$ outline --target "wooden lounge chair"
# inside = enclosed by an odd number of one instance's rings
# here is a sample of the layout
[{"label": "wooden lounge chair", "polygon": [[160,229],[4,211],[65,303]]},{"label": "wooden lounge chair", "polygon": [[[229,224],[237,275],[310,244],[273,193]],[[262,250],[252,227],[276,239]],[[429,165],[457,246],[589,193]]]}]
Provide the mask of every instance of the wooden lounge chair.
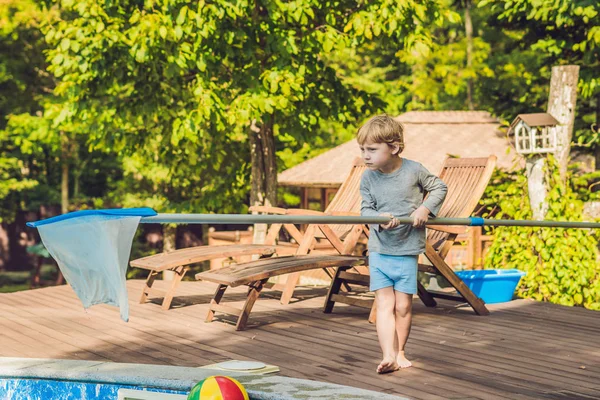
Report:
[{"label": "wooden lounge chair", "polygon": [[[140,299],[140,305],[146,302],[150,296],[163,298],[162,309],[168,310],[179,284],[189,269],[190,264],[221,258],[227,258],[233,262],[236,258],[246,256],[256,256],[263,258],[275,255],[285,255],[296,254],[298,243],[286,243],[276,244],[281,228],[281,224],[273,224],[268,230],[264,244],[206,245],[180,249],[170,252],[166,252],[133,260],[129,263],[133,267],[144,269],[149,271]],[[266,212],[283,215],[291,215],[322,214],[312,210],[286,209],[272,207],[254,207],[250,211]],[[152,286],[157,276],[164,271],[171,271],[175,273],[172,281],[167,289],[158,289]],[[291,237],[296,241],[302,240],[303,234],[293,225],[286,225]],[[321,250],[331,248],[323,245],[317,245]]]},{"label": "wooden lounge chair", "polygon": [[[130,266],[145,269],[150,271],[142,291],[140,302],[142,304],[146,302],[149,296],[163,297],[162,307],[165,311],[169,309],[176,290],[179,284],[189,269],[188,265],[216,258],[250,255],[258,255],[261,257],[267,257],[273,255],[277,250],[277,246],[267,245],[225,245],[221,246],[201,246],[181,249],[171,252],[158,254],[134,260],[130,262]],[[162,290],[152,287],[155,280],[158,274],[168,270],[174,271],[175,275],[168,289]]]},{"label": "wooden lounge chair", "polygon": [[[331,245],[338,254],[346,255],[352,254],[361,236],[367,233],[365,226],[354,226],[345,224],[333,225],[323,225],[313,224],[308,226],[305,232],[305,239],[295,254],[300,255],[306,254],[315,250],[318,243]],[[328,215],[360,215],[361,198],[360,193],[360,182],[366,167],[360,158],[356,158],[348,176],[323,214]],[[273,288],[282,290],[281,303],[288,304],[300,279],[300,272],[293,272],[287,276],[286,282]],[[334,271],[324,270],[333,278]]]},{"label": "wooden lounge chair", "polygon": [[[439,176],[448,185],[448,193],[438,216],[448,218],[463,218],[471,216],[485,190],[496,164],[496,156],[491,156],[487,158],[449,158],[445,161]],[[426,249],[424,257],[428,259],[431,265],[419,263],[419,270],[443,276],[459,294],[455,295],[437,291],[428,290],[418,281],[418,295],[425,305],[431,307],[437,306],[434,298],[442,298],[468,303],[478,315],[486,315],[490,313],[482,300],[476,296],[472,292],[444,261],[458,235],[467,229],[463,226],[428,226]],[[372,309],[368,320],[373,322],[375,318],[375,306],[372,298],[367,299],[349,292],[339,292],[342,285],[369,286],[369,276],[348,271],[348,267],[338,267],[325,300],[324,313],[331,313],[335,302],[340,302]]]},{"label": "wooden lounge chair", "polygon": [[[216,312],[237,316],[236,330],[245,330],[250,313],[264,286],[269,278],[290,273],[294,273],[317,268],[350,267],[364,264],[366,257],[331,255],[300,255],[296,256],[289,256],[277,257],[242,263],[219,269],[200,273],[196,275],[197,279],[218,283],[215,294],[210,302],[210,306],[205,322],[211,322]],[[248,290],[245,302],[242,308],[237,308],[230,305],[220,304],[227,287],[234,287],[247,284]]]},{"label": "wooden lounge chair", "polygon": [[[269,257],[275,254],[279,256],[297,254],[306,232],[302,233],[294,224],[270,224],[263,244],[247,244],[212,246],[203,246],[181,249],[168,253],[163,253],[134,260],[130,262],[130,266],[149,270],[149,274],[143,288],[140,303],[145,303],[149,296],[163,297],[162,308],[166,310],[170,308],[177,287],[189,269],[190,264],[226,257],[233,259],[242,256],[254,255],[262,258]],[[333,214],[340,212],[358,212],[360,205],[359,183],[365,167],[358,158],[354,164],[349,174],[325,212],[300,209],[288,209],[265,206],[250,207],[251,212],[285,215],[322,215],[326,213]],[[313,251],[340,253],[332,244],[330,240],[324,240],[324,235],[320,235],[320,230],[310,230],[308,233],[311,238],[310,243],[298,254],[306,254]],[[301,273],[296,273],[284,284],[275,284],[273,288],[283,290],[282,301],[286,305],[289,301]],[[175,271],[175,276],[168,289],[160,290],[152,287],[158,274],[166,270]],[[342,237],[353,228],[348,225],[333,225],[322,229],[333,232],[335,237]],[[278,242],[282,228],[295,242]],[[334,276],[332,271],[329,276]]]},{"label": "wooden lounge chair", "polygon": [[[280,257],[259,260],[196,274],[196,279],[214,282],[219,285],[211,302],[206,322],[211,322],[216,312],[237,316],[236,330],[243,330],[253,306],[268,279],[287,274],[286,284],[275,285],[271,287],[283,291],[281,302],[286,305],[292,297],[301,272],[313,269],[324,269],[337,267],[352,268],[364,265],[365,257],[352,255],[361,236],[367,234],[366,225],[349,225],[345,224],[335,225],[309,224],[302,237],[300,244],[294,256]],[[366,166],[357,159],[349,176],[324,214],[329,215],[359,215],[361,198],[359,188],[361,178]],[[249,285],[245,305],[241,309],[220,303],[225,291],[229,286]],[[338,254],[311,254],[319,240],[329,242]]]}]

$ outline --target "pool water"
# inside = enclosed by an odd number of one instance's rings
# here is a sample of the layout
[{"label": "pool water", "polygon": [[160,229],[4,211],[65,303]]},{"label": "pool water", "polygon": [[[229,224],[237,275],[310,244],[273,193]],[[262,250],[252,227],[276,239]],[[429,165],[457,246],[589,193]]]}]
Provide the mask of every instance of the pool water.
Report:
[{"label": "pool water", "polygon": [[120,388],[128,389],[149,391],[161,393],[182,394],[187,396],[187,392],[181,391],[116,384],[90,382],[64,381],[41,379],[35,379],[9,378],[7,379],[0,379],[0,400],[88,400],[92,399],[113,400],[118,400],[118,392]]}]

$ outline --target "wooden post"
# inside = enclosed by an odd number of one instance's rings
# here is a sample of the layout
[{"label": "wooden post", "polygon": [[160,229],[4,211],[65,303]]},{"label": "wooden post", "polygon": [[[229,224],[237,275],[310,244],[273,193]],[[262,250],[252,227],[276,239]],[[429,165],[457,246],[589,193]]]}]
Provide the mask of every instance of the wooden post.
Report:
[{"label": "wooden post", "polygon": [[472,227],[473,231],[472,238],[473,236],[474,256],[473,265],[473,269],[481,269],[482,267],[483,256],[482,245],[482,228],[483,227],[479,226]]},{"label": "wooden post", "polygon": [[321,202],[320,207],[321,205],[321,210],[319,211],[323,211],[326,209],[327,203],[327,189],[325,188],[321,188],[320,193],[321,198]]},{"label": "wooden post", "polygon": [[467,230],[467,248],[466,265],[466,269],[469,270],[473,269],[475,257],[476,257],[474,249],[475,249],[474,236],[474,227],[469,227]]},{"label": "wooden post", "polygon": [[301,190],[301,208],[306,209],[308,209],[309,205],[309,195],[308,190],[310,190],[306,187],[302,187]]},{"label": "wooden post", "polygon": [[467,269],[481,269],[482,257],[482,245],[481,241],[482,233],[482,227],[478,226],[472,226],[468,228],[467,233],[468,237],[467,242],[467,256],[466,265]]}]

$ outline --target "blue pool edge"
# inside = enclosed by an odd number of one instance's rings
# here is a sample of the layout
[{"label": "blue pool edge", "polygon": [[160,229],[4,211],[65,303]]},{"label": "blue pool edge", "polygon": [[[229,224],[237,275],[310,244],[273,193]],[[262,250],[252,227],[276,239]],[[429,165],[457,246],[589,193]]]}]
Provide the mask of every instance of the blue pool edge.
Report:
[{"label": "blue pool edge", "polygon": [[240,381],[245,387],[252,399],[261,400],[290,400],[314,398],[333,398],[337,397],[370,400],[400,399],[400,397],[352,387],[316,381],[292,378],[276,375],[254,375],[216,370],[201,368],[159,365],[104,362],[95,361],[0,357],[0,379],[40,379],[125,385],[158,388],[177,391],[188,391],[196,382],[213,375],[228,375]]}]

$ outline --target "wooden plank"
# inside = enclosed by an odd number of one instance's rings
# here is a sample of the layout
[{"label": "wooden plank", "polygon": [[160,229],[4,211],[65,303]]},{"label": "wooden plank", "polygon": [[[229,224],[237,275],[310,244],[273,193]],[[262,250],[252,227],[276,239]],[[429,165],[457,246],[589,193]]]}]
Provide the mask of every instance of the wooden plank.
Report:
[{"label": "wooden plank", "polygon": [[[57,326],[56,318],[52,319],[43,315],[45,314],[37,314],[36,319],[52,329],[64,330],[65,335],[71,336],[71,341],[77,341],[86,348],[93,349],[93,351],[103,357],[112,359],[111,353],[116,351],[122,355],[137,358],[139,362],[148,363],[161,363],[162,357],[153,356],[149,350],[144,346],[129,343],[125,344],[119,344],[120,340],[115,340],[106,337],[103,332],[94,331],[94,329],[90,329],[83,325],[71,323],[63,320],[62,327]],[[32,357],[40,357],[39,343],[38,348],[37,355]],[[92,334],[96,334],[97,338],[91,339]],[[48,358],[52,358],[52,351]]]},{"label": "wooden plank", "polygon": [[[137,324],[126,324],[119,320],[114,310],[107,307],[99,306],[94,309],[94,320],[77,319],[77,323],[89,325],[92,329],[91,334],[92,338],[103,334],[103,328],[107,327],[111,335],[117,336],[118,343],[126,341],[129,345],[143,339],[145,347],[149,343],[161,342],[162,352],[169,348],[178,349],[187,347],[181,341],[187,341],[187,335],[179,339],[179,343],[173,343],[173,330],[169,327],[165,327],[164,320],[161,321],[160,315],[150,309],[147,318],[138,320]],[[46,307],[33,316],[35,321],[41,322],[46,326],[56,332],[64,332],[69,342],[74,342],[91,348],[96,352],[105,350],[106,346],[99,346],[95,343],[85,344],[87,337],[79,334],[71,328],[70,324],[57,322],[56,312],[52,313],[53,317],[45,318],[49,314],[46,310],[51,308]],[[113,361],[124,360],[135,360],[135,355],[132,359],[128,352],[124,352],[119,349],[108,353],[108,359]],[[190,341],[190,347],[203,349],[205,354],[214,354],[222,350]],[[72,308],[75,300],[70,298],[71,301],[57,301],[57,307],[66,308]],[[183,354],[189,354],[198,360],[203,358],[188,347]],[[145,333],[133,327],[145,326],[150,334]],[[180,357],[178,363],[168,363],[181,366],[181,362],[185,361],[186,357]],[[82,310],[78,309],[69,314],[80,315]],[[240,355],[225,353],[230,359]],[[44,350],[40,349],[38,355],[43,354]],[[169,333],[162,334],[163,330]],[[186,325],[181,321],[182,326]]]},{"label": "wooden plank", "polygon": [[[93,349],[115,361],[135,363],[139,352],[145,353],[146,362],[191,366],[230,359],[256,359],[281,366],[283,374],[297,378],[324,380],[418,399],[435,398],[497,398],[540,399],[559,391],[590,396],[598,392],[599,360],[591,345],[600,331],[600,322],[594,311],[526,301],[515,301],[491,306],[492,315],[481,319],[465,309],[451,307],[442,301],[435,310],[426,308],[419,302],[415,302],[412,333],[407,350],[416,367],[381,377],[372,371],[381,356],[374,327],[366,322],[367,313],[358,308],[340,305],[334,314],[321,314],[322,297],[312,297],[282,307],[270,291],[265,289],[265,299],[256,303],[253,321],[259,325],[251,330],[236,333],[232,326],[221,323],[203,324],[198,316],[207,311],[214,284],[182,281],[179,292],[195,299],[194,304],[164,312],[156,304],[132,305],[130,323],[120,322],[115,307],[95,306],[87,313],[82,312],[80,304],[69,287],[50,288],[0,296],[0,313],[14,321],[26,320],[28,325],[7,325],[0,319],[0,355],[15,342],[5,338],[4,332],[26,331],[29,337],[52,334],[53,339],[75,347],[95,358],[87,349]],[[35,351],[37,357],[52,354],[68,358],[71,353],[66,346],[62,352],[50,348],[53,342],[38,340],[19,352]],[[141,291],[144,281],[128,281],[129,293]],[[244,288],[231,289],[236,296],[245,296]],[[299,291],[300,298],[305,298],[305,288]],[[131,353],[120,350],[131,347]]]},{"label": "wooden plank", "polygon": [[[461,358],[460,353],[456,354],[458,355],[453,356],[451,355],[452,357],[460,360]],[[447,356],[443,351],[438,353],[442,354],[442,358],[447,357]],[[435,338],[438,340],[435,340],[436,343],[439,342],[439,338]],[[500,352],[497,354],[502,354],[502,352]],[[317,327],[319,323],[317,321]],[[347,328],[344,329],[347,331]],[[342,330],[340,333],[343,332]],[[428,346],[430,346],[429,344]],[[512,369],[512,366],[511,367]]]},{"label": "wooden plank", "polygon": [[[250,344],[247,354],[257,355],[256,354],[257,349],[255,344]],[[314,361],[306,364],[306,369],[314,370]],[[316,369],[318,370],[318,374],[311,377],[316,380],[318,376],[322,376],[324,370],[320,370]],[[186,325],[184,324],[190,320],[186,319],[180,322],[176,322],[173,324],[178,325]],[[224,343],[228,343],[232,340],[229,337],[228,339],[224,339]],[[194,332],[198,332],[198,327],[194,328]],[[114,314],[112,319],[114,322]],[[296,357],[290,357],[288,358],[298,358]],[[346,379],[350,379],[345,375]],[[218,325],[216,324],[208,324],[211,325]],[[272,349],[268,350],[272,352]],[[193,313],[196,314],[196,312]],[[168,314],[171,315],[171,313]],[[224,335],[219,335],[222,336]],[[199,336],[202,337],[204,336]],[[233,336],[236,337],[238,336]],[[197,364],[197,359],[196,362]]]},{"label": "wooden plank", "polygon": [[[481,325],[486,325],[488,324],[484,322],[486,321],[481,320],[478,320],[476,317],[475,319],[472,320],[474,321],[481,321]],[[468,314],[463,315],[466,316],[468,316]]]},{"label": "wooden plank", "polygon": [[[295,323],[290,328],[281,333],[287,336],[282,340],[286,343],[291,343],[290,336],[295,335],[304,341],[308,340],[311,341],[311,348],[318,348],[321,344],[330,348],[342,346],[347,342],[338,340],[340,334],[347,335],[349,331],[354,331],[355,327],[349,328],[346,325],[345,329],[338,332],[321,332],[317,335],[313,336],[308,334],[319,326],[323,326],[322,322],[318,322],[309,326],[304,330],[300,330],[305,321],[296,317],[290,319]],[[359,344],[349,344],[346,349],[336,349],[327,357],[335,358],[335,354],[343,354],[349,352],[357,357],[361,358],[360,352],[358,348],[363,349],[370,346],[363,343]],[[371,342],[371,347],[377,354],[379,350],[376,343]],[[450,396],[454,389],[448,387],[445,395]],[[378,363],[377,357],[370,361],[374,365]],[[397,376],[406,375],[410,369]],[[262,329],[270,329],[268,326]],[[295,321],[302,321],[302,323],[298,323]],[[414,375],[410,379],[414,380]],[[437,393],[441,393],[438,389]],[[453,383],[454,387],[457,384]]]},{"label": "wooden plank", "polygon": [[186,265],[218,258],[225,258],[234,256],[255,255],[267,255],[274,254],[277,250],[277,246],[271,245],[237,244],[239,245],[205,246],[200,246],[176,250],[168,253],[162,253],[130,261],[130,266],[157,271],[163,271],[179,266]]},{"label": "wooden plank", "polygon": [[207,271],[196,274],[196,279],[219,283],[234,287],[272,277],[297,272],[313,269],[322,268],[344,266],[360,265],[364,263],[364,257],[333,255],[299,255],[297,256],[285,256],[237,264],[219,269],[220,270]]}]

